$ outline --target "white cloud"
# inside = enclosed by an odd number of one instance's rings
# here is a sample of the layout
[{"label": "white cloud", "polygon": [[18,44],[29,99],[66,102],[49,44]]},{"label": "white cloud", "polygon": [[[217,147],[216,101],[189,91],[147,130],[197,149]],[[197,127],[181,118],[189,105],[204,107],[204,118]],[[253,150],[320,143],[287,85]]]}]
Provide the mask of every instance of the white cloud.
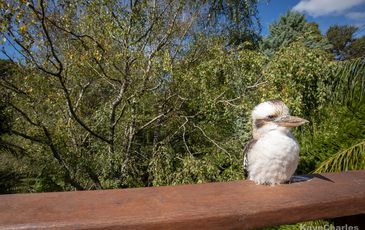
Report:
[{"label": "white cloud", "polygon": [[345,15],[345,16],[349,18],[354,20],[358,20],[365,19],[365,12],[350,12]]},{"label": "white cloud", "polygon": [[306,13],[314,17],[323,16],[333,14],[344,14],[344,11],[350,9],[355,6],[365,3],[365,0],[301,0],[298,4],[293,7],[293,10],[301,12]]}]

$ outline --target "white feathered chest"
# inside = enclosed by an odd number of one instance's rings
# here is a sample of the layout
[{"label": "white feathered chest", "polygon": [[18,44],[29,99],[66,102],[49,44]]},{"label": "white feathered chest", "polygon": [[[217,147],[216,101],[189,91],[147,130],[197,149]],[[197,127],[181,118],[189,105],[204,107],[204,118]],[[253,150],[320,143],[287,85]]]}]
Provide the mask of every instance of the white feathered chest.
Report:
[{"label": "white feathered chest", "polygon": [[278,184],[287,182],[294,173],[297,167],[299,159],[299,146],[295,139],[290,132],[286,134],[279,131],[271,131],[257,140],[255,144],[252,147],[248,156],[248,161],[250,162],[247,169],[249,172],[249,179],[250,179],[260,184]]}]

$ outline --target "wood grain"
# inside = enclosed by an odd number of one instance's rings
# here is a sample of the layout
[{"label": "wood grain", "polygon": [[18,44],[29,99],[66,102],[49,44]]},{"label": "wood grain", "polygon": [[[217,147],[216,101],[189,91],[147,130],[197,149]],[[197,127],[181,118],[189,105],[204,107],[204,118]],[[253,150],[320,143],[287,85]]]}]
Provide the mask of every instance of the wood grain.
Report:
[{"label": "wood grain", "polygon": [[248,229],[292,223],[308,220],[365,214],[365,171],[348,171],[350,172],[312,175],[310,181],[274,186],[257,185],[250,181],[238,181],[223,183],[216,183],[145,188],[89,191],[4,195],[0,195],[0,229]]}]

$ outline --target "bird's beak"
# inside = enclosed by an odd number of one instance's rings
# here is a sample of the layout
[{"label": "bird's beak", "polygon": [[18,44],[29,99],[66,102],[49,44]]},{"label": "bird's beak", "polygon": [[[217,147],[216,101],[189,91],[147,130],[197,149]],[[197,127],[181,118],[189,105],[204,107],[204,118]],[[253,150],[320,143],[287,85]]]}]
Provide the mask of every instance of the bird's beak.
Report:
[{"label": "bird's beak", "polygon": [[293,116],[282,116],[284,117],[280,117],[276,119],[275,118],[275,122],[280,126],[286,127],[290,128],[299,126],[310,121],[307,120],[299,117]]}]

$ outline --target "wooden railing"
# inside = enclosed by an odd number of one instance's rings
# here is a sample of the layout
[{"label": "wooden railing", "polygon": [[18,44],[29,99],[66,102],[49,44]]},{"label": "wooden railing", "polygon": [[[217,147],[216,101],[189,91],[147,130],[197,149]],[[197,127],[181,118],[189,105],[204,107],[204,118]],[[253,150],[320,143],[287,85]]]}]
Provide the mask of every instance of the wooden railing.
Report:
[{"label": "wooden railing", "polygon": [[257,185],[250,181],[241,181],[192,185],[186,185],[144,188],[91,191],[4,195],[0,195],[0,229],[185,229],[250,229],[327,218],[347,217],[348,220],[357,222],[347,224],[361,224],[365,215],[365,171],[350,171],[342,173],[332,173],[317,175],[309,175],[310,180],[303,182],[273,186]]}]

